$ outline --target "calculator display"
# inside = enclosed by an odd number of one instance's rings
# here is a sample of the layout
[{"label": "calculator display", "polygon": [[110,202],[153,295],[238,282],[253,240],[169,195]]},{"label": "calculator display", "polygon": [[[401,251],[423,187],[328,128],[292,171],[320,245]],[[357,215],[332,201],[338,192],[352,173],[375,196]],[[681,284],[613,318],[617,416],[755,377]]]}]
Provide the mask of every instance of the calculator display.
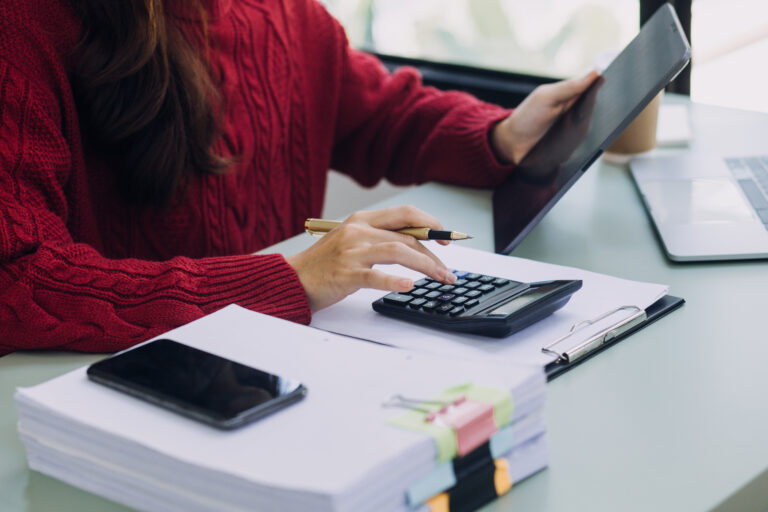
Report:
[{"label": "calculator display", "polygon": [[549,293],[557,289],[560,285],[553,283],[531,288],[521,295],[490,312],[487,314],[494,315],[508,315],[517,311],[530,304],[535,302]]}]

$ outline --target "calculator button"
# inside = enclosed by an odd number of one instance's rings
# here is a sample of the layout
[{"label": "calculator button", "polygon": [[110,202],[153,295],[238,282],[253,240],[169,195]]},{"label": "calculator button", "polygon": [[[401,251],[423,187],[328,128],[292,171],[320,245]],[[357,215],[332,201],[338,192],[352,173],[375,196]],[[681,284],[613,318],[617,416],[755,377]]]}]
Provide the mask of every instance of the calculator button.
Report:
[{"label": "calculator button", "polygon": [[473,307],[479,303],[479,300],[477,299],[473,299],[468,301],[464,304],[466,308],[470,308]]},{"label": "calculator button", "polygon": [[433,281],[431,278],[423,278],[415,282],[414,286],[417,287],[422,287]]},{"label": "calculator button", "polygon": [[471,281],[464,285],[465,288],[472,289],[476,288],[480,286],[482,284],[476,281]]},{"label": "calculator button", "polygon": [[491,283],[499,287],[507,284],[510,281],[507,279],[501,278],[497,278]]},{"label": "calculator button", "polygon": [[452,301],[456,296],[455,294],[449,293],[445,293],[436,298],[438,300],[446,302]]},{"label": "calculator button", "polygon": [[493,290],[494,290],[494,286],[490,284],[483,284],[485,285],[481,285],[477,290],[481,291],[485,293],[489,292]]},{"label": "calculator button", "polygon": [[468,290],[468,289],[464,287],[460,287],[455,289],[451,292],[454,293],[456,295],[461,295],[467,292]]},{"label": "calculator button", "polygon": [[467,282],[467,280],[462,278],[463,279],[457,279],[453,284],[456,286],[462,286],[466,284]]},{"label": "calculator button", "polygon": [[412,300],[412,296],[396,293],[391,293],[383,297],[384,302],[391,304],[400,305],[405,305]]},{"label": "calculator button", "polygon": [[460,306],[459,307],[455,307],[449,312],[450,316],[455,316],[459,314],[464,311],[464,308]]},{"label": "calculator button", "polygon": [[426,297],[430,299],[435,299],[440,296],[442,295],[441,292],[434,290],[436,291],[432,291],[426,294]]},{"label": "calculator button", "polygon": [[422,309],[427,310],[431,310],[435,308],[441,304],[440,302],[432,300],[433,301],[429,301],[424,304],[423,303]]},{"label": "calculator button", "polygon": [[472,273],[465,276],[464,277],[468,280],[476,280],[482,277],[482,275],[477,273]]},{"label": "calculator button", "polygon": [[459,296],[461,297],[457,297],[451,301],[455,305],[461,305],[468,301],[469,300],[467,297]]},{"label": "calculator button", "polygon": [[420,297],[428,293],[428,290],[424,288],[418,288],[411,291],[410,294],[415,297]]},{"label": "calculator button", "polygon": [[447,292],[451,291],[456,287],[453,285],[442,285],[438,290],[443,292]]},{"label": "calculator button", "polygon": [[495,280],[496,278],[492,276],[485,275],[485,276],[480,277],[478,280],[482,283],[489,283]]},{"label": "calculator button", "polygon": [[483,292],[476,290],[471,290],[465,294],[466,297],[471,298],[475,298],[483,294],[481,293]]},{"label": "calculator button", "polygon": [[417,308],[421,306],[427,302],[427,300],[423,298],[417,298],[413,300],[408,304],[411,308]]},{"label": "calculator button", "polygon": [[450,312],[454,307],[452,304],[448,303],[444,303],[439,306],[435,308],[435,311],[440,314],[446,314]]},{"label": "calculator button", "polygon": [[455,274],[458,279],[460,279],[466,276],[469,272],[466,271],[456,270],[451,271]]},{"label": "calculator button", "polygon": [[439,282],[434,281],[425,285],[424,287],[428,289],[433,290],[437,288],[439,288],[444,285],[443,284]]}]

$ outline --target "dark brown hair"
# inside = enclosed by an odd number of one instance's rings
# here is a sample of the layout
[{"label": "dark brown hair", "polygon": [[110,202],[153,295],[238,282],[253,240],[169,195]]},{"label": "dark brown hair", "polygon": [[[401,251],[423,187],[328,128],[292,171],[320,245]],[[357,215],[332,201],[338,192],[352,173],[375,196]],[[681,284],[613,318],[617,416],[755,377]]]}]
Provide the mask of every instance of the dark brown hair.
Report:
[{"label": "dark brown hair", "polygon": [[73,80],[73,88],[84,139],[109,158],[118,170],[117,183],[123,196],[133,203],[165,205],[193,173],[218,173],[224,170],[228,162],[214,153],[213,145],[220,135],[219,98],[204,59],[207,46],[207,30],[205,12],[199,1],[180,0],[199,15],[200,30],[187,34],[165,14],[163,0],[71,0],[84,28],[83,37],[77,50]]}]

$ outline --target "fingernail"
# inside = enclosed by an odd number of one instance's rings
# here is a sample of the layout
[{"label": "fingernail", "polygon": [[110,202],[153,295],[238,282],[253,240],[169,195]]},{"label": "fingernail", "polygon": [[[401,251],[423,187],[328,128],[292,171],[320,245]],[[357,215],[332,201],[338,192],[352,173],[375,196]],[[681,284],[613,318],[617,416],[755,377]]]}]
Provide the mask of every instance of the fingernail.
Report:
[{"label": "fingernail", "polygon": [[444,280],[451,284],[456,281],[456,276],[450,271],[446,269],[445,272],[445,278]]},{"label": "fingernail", "polygon": [[413,283],[411,279],[403,278],[399,280],[399,285],[405,290],[409,290],[413,288]]}]

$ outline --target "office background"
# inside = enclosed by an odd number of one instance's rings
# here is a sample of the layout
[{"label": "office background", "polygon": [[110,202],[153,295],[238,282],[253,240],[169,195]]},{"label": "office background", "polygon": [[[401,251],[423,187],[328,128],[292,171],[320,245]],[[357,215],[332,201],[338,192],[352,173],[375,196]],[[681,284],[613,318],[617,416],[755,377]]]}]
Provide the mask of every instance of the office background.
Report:
[{"label": "office background", "polygon": [[[663,2],[659,0],[449,0],[322,0],[332,13],[343,22],[352,45],[379,54],[391,68],[404,64],[415,65],[421,69],[426,82],[445,88],[462,87],[491,101],[512,106],[539,83],[576,75],[592,67],[596,56],[602,52],[620,49],[635,35],[640,24]],[[683,23],[689,25],[693,54],[692,64],[673,86],[675,92],[690,93],[692,101],[729,107],[768,112],[768,96],[765,92],[768,74],[764,61],[768,51],[768,23],[764,0],[672,0]],[[384,182],[372,189],[363,189],[339,173],[331,173],[324,217],[335,218],[395,194],[402,189]]]}]

